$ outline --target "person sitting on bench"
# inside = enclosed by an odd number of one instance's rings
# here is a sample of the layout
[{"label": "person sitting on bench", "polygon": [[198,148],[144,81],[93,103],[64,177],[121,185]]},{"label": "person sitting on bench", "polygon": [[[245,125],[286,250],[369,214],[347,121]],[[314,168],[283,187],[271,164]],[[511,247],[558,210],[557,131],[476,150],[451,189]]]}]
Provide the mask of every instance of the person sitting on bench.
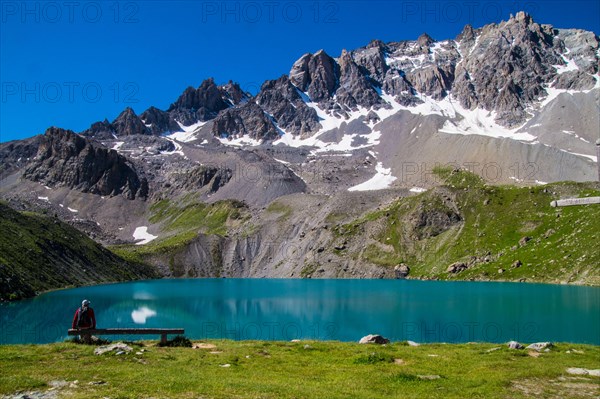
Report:
[{"label": "person sitting on bench", "polygon": [[[96,320],[95,315],[93,310],[90,306],[90,300],[84,299],[81,306],[76,311],[72,323],[72,329],[96,329]],[[89,339],[89,335],[87,334],[83,336]]]}]

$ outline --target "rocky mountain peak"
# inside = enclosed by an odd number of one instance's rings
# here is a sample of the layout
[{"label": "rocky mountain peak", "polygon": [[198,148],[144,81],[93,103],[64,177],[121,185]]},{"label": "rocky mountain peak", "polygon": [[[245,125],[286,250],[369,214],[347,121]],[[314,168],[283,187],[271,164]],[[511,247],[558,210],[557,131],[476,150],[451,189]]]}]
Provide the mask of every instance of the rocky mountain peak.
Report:
[{"label": "rocky mountain peak", "polygon": [[172,115],[172,117],[184,125],[188,126],[200,121],[206,121],[213,118],[221,111],[228,108],[231,105],[223,99],[223,93],[215,83],[213,78],[208,78],[202,82],[200,86],[196,89],[188,87],[177,100],[171,105],[167,111]]},{"label": "rocky mountain peak", "polygon": [[137,116],[134,110],[130,107],[126,107],[121,113],[118,118],[126,117],[127,118],[135,117]]},{"label": "rocky mountain peak", "polygon": [[[527,110],[528,105],[546,96],[545,86],[550,84],[556,78],[557,72],[555,65],[564,65],[562,40],[550,26],[537,24],[527,13],[521,12],[507,21],[496,25],[488,25],[477,32],[478,36],[477,45],[469,44],[468,56],[456,67],[455,75],[457,79],[452,85],[452,92],[457,96],[464,107],[471,108],[477,106],[497,112],[497,122],[504,126],[513,127],[523,122],[530,115]],[[572,87],[574,79],[581,83],[586,80],[584,76],[567,75],[561,78],[561,86]],[[465,50],[464,45],[471,35],[470,28],[465,27],[460,36],[462,40],[461,49]],[[594,56],[588,54],[587,59]],[[584,84],[589,86],[589,81]]]},{"label": "rocky mountain peak", "polygon": [[[518,11],[514,17],[514,20],[520,22],[524,22],[522,23],[528,24],[531,22],[533,22],[532,18],[529,14],[524,11]],[[513,19],[512,15],[511,14],[511,19]]]},{"label": "rocky mountain peak", "polygon": [[350,70],[357,68],[356,64],[355,64],[351,54],[345,49],[342,49],[342,51],[338,61],[340,67],[340,71],[342,75],[350,72]]},{"label": "rocky mountain peak", "polygon": [[[401,105],[411,107],[426,101],[441,101],[449,95],[466,109],[482,108],[495,113],[497,123],[506,127],[515,127],[531,116],[532,106],[546,95],[546,88],[588,90],[594,87],[598,70],[598,37],[591,32],[555,29],[548,25],[539,25],[526,12],[520,12],[506,21],[476,29],[467,24],[455,40],[436,41],[425,32],[417,40],[385,43],[375,39],[364,47],[350,51],[343,50],[339,58],[332,58],[324,50],[303,54],[291,67],[289,75],[265,82],[254,100],[238,84],[231,81],[219,87],[212,78],[206,79],[198,88],[188,87],[165,112],[152,106],[138,117],[132,109],[127,109],[112,123],[106,121],[93,124],[83,135],[98,138],[145,134],[157,135],[181,130],[200,121],[216,120],[211,132],[219,136],[236,137],[250,131],[252,137],[276,139],[281,131],[295,135],[309,136],[325,126],[317,114],[320,109],[330,116],[348,118],[353,111],[390,106],[381,94],[389,94]],[[557,68],[568,65],[569,69],[558,72]]]},{"label": "rocky mountain peak", "polygon": [[37,135],[30,138],[19,140],[0,143],[0,180],[2,180],[9,174],[27,164],[37,153],[39,142],[42,136],[41,135]]},{"label": "rocky mountain peak", "polygon": [[424,33],[420,35],[417,40],[417,44],[422,47],[428,47],[436,41],[430,36],[426,33]]},{"label": "rocky mountain peak", "polygon": [[315,102],[320,102],[329,99],[333,94],[337,86],[339,75],[339,66],[332,57],[330,57],[324,50],[320,50],[313,54],[305,54],[299,60],[295,62],[289,74],[291,82],[303,92],[307,92],[311,100]]},{"label": "rocky mountain peak", "polygon": [[471,24],[466,24],[460,34],[454,39],[458,42],[471,42],[475,40],[476,36],[476,34],[474,29]]},{"label": "rocky mountain peak", "polygon": [[299,59],[294,63],[289,73],[289,78],[292,83],[302,91],[305,92],[308,86],[310,78],[308,71],[308,64],[311,58],[312,58],[312,54],[306,53]]},{"label": "rocky mountain peak", "polygon": [[310,83],[307,91],[310,97],[314,101],[319,102],[331,97],[333,94],[337,85],[339,77],[339,67],[335,60],[331,57],[323,50],[319,50],[311,59],[308,64],[310,77]]},{"label": "rocky mountain peak", "polygon": [[371,48],[384,49],[386,48],[385,43],[378,39],[374,39],[365,47],[369,49]]},{"label": "rocky mountain peak", "polygon": [[226,108],[226,104],[222,104],[221,93],[213,78],[209,78],[204,80],[197,89],[190,87],[186,88],[177,100],[171,106],[168,110],[179,109],[188,109],[197,110],[205,107],[213,110],[221,107],[222,109]]},{"label": "rocky mountain peak", "polygon": [[111,123],[115,131],[117,136],[123,136],[151,134],[150,130],[146,127],[144,123],[136,114],[132,108],[128,107]]},{"label": "rocky mountain peak", "polygon": [[233,106],[234,105],[238,105],[242,103],[247,102],[252,96],[248,93],[243,91],[238,83],[234,82],[230,80],[227,84],[219,87],[219,88],[224,94],[227,100],[231,102]]}]

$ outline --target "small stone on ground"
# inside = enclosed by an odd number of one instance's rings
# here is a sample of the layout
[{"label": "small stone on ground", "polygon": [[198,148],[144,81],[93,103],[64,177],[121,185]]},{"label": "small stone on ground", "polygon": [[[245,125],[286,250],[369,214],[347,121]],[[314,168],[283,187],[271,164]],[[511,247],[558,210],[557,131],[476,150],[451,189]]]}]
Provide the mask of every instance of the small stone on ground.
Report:
[{"label": "small stone on ground", "polygon": [[567,373],[575,375],[588,375],[598,377],[600,377],[600,369],[589,369],[573,367],[567,368]]},{"label": "small stone on ground", "polygon": [[192,347],[194,349],[215,349],[216,347],[216,345],[208,343],[194,343]]},{"label": "small stone on ground", "polygon": [[372,343],[377,344],[388,344],[390,341],[386,338],[380,335],[374,334],[369,334],[369,335],[362,337],[359,342],[361,344],[368,344]]},{"label": "small stone on ground", "polygon": [[423,380],[434,380],[442,378],[438,375],[418,375],[418,379],[419,378]]}]

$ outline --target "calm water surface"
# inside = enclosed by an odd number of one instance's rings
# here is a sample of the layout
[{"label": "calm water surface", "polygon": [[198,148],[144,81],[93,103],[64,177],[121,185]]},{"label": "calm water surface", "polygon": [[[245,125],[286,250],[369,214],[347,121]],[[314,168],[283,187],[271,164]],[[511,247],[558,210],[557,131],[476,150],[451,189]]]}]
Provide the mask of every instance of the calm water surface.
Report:
[{"label": "calm water surface", "polygon": [[[45,343],[65,340],[75,310],[84,298],[90,299],[97,316],[99,328],[142,327],[185,328],[187,337],[195,339],[212,338],[279,340],[308,339],[354,341],[370,333],[381,334],[393,340],[411,340],[421,342],[463,342],[476,341],[505,342],[513,339],[525,342],[546,341],[600,344],[600,288],[533,284],[463,282],[431,282],[407,280],[326,280],[276,279],[190,279],[186,280],[159,280],[87,287],[51,292],[29,300],[0,305],[0,343]],[[131,339],[145,337],[125,337]]]}]

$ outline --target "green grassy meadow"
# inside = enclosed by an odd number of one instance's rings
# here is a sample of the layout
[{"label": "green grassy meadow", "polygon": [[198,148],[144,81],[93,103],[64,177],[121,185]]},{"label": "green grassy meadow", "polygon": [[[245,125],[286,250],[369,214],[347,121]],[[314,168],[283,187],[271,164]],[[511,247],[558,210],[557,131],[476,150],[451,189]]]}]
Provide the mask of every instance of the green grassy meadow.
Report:
[{"label": "green grassy meadow", "polygon": [[0,396],[29,392],[47,393],[55,391],[58,397],[79,398],[271,398],[275,399],[310,398],[346,399],[359,398],[597,398],[600,393],[600,377],[570,375],[565,370],[570,367],[600,369],[600,346],[558,344],[548,352],[508,349],[505,344],[425,344],[414,348],[404,343],[394,343],[383,346],[352,343],[307,341],[296,342],[211,340],[203,343],[199,349],[159,347],[149,342],[131,344],[133,351],[120,355],[113,353],[94,355],[94,346],[65,343],[36,345],[0,346]]}]

